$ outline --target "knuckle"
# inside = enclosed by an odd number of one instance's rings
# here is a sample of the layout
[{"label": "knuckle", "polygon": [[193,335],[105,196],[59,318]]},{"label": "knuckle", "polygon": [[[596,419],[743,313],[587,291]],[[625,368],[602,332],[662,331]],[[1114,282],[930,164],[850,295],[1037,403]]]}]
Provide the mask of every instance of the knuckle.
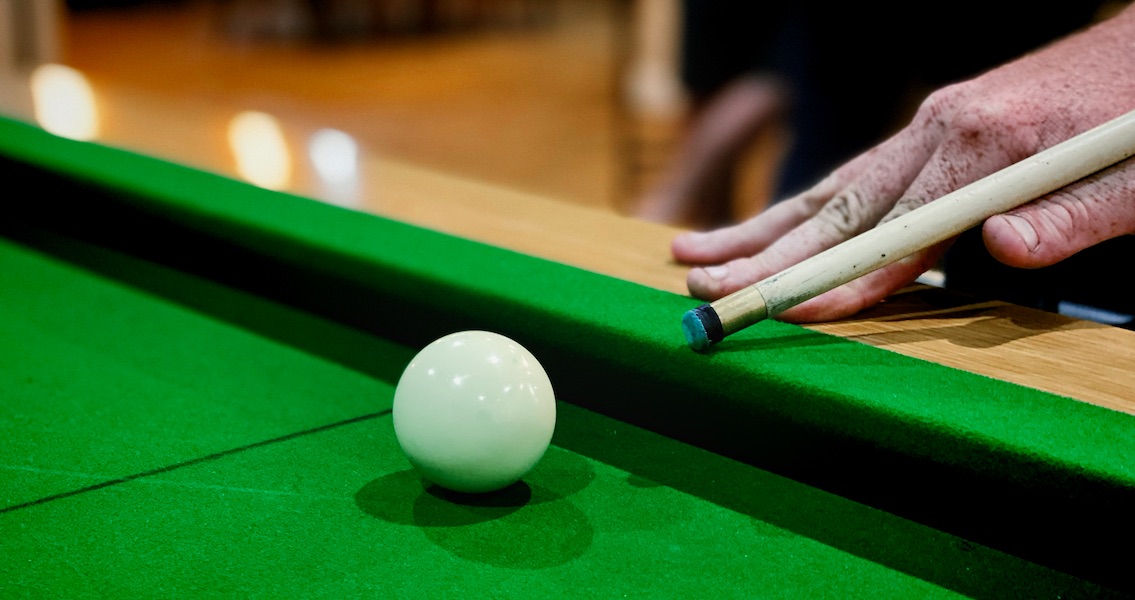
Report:
[{"label": "knuckle", "polygon": [[816,214],[815,218],[822,227],[836,238],[847,239],[871,228],[878,220],[875,214],[875,209],[859,190],[853,187],[843,190],[831,198]]},{"label": "knuckle", "polygon": [[884,222],[892,220],[926,204],[926,199],[919,196],[908,195],[900,198],[892,209],[880,222]]},{"label": "knuckle", "polygon": [[1032,101],[1025,99],[1017,99],[1012,102],[990,101],[969,104],[955,114],[950,124],[951,135],[962,147],[982,154],[995,152],[1013,161],[1021,160],[1041,149],[1041,120],[1037,115],[1040,110],[1032,106]]},{"label": "knuckle", "polygon": [[943,87],[929,94],[918,107],[915,116],[915,122],[922,126],[936,126],[940,128],[944,128],[951,114],[964,102],[968,95],[967,87],[963,84],[951,84]]},{"label": "knuckle", "polygon": [[812,186],[791,199],[797,211],[801,213],[814,214],[822,208],[832,197],[836,191],[842,188],[845,183],[838,169],[828,174]]}]

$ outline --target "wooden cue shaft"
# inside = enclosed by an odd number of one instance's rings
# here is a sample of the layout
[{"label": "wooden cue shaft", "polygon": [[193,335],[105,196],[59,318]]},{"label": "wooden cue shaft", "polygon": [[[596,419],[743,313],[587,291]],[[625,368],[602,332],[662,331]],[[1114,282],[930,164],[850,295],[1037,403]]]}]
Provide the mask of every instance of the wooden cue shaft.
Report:
[{"label": "wooden cue shaft", "polygon": [[1135,155],[1135,114],[1133,110],[933,201],[710,304],[720,320],[726,336],[764,319],[774,317],[788,308],[970,229],[986,219],[1036,199]]}]

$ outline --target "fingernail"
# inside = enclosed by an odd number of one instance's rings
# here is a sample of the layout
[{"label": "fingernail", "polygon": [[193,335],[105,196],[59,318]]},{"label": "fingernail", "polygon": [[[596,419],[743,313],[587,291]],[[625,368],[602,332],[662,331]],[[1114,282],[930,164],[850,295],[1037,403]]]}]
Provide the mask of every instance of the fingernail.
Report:
[{"label": "fingernail", "polygon": [[724,279],[728,274],[729,269],[725,266],[710,266],[703,269],[710,277],[716,280]]},{"label": "fingernail", "polygon": [[1031,224],[1026,220],[1020,217],[1012,215],[1004,215],[1003,217],[1018,234],[1030,251],[1035,251],[1039,244],[1037,233]]}]

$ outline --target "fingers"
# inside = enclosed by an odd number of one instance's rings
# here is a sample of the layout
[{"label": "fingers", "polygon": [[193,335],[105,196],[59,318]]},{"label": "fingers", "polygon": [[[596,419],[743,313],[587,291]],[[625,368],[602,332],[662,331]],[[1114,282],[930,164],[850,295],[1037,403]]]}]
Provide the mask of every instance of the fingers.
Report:
[{"label": "fingers", "polygon": [[761,252],[791,230],[813,217],[842,189],[865,172],[874,167],[886,145],[863,154],[836,170],[810,189],[792,198],[776,204],[764,212],[743,223],[710,232],[692,232],[677,236],[672,243],[671,250],[676,260],[685,264],[699,265],[720,263]]},{"label": "fingers", "polygon": [[1006,108],[990,105],[980,105],[968,108],[952,118],[947,134],[892,210],[881,221],[888,221],[1000,170],[1040,150],[1039,143],[1032,126],[1016,123],[1018,116],[1006,113]]},{"label": "fingers", "polygon": [[[1135,233],[1135,158],[1129,160],[1008,213],[988,219],[983,227],[985,242],[992,255],[1009,266],[1028,268],[1049,266],[1103,241],[1122,235]],[[847,317],[875,304],[912,281],[936,263],[949,245],[944,243],[915,254],[794,307],[777,316],[781,320],[800,323],[826,321]],[[952,142],[948,140],[912,186],[910,191],[888,218],[924,203],[924,199],[938,197],[1000,168],[1014,159],[1011,152],[984,153],[984,161],[954,162],[950,170],[943,169],[940,159],[949,154]]]},{"label": "fingers", "polygon": [[742,223],[710,232],[692,232],[679,235],[671,242],[671,251],[676,260],[682,263],[696,265],[720,263],[739,256],[748,256],[764,250],[778,238],[812,215],[807,203],[798,201],[787,201],[776,205],[759,215]]},{"label": "fingers", "polygon": [[717,265],[690,270],[686,284],[693,296],[707,300],[715,300],[786,268],[871,228],[893,208],[895,202],[917,176],[938,145],[941,127],[923,125],[919,127],[910,127],[841,168],[814,189],[774,207],[746,223],[707,234],[689,234],[675,239],[672,248],[676,259],[689,263]]},{"label": "fingers", "polygon": [[[772,275],[884,221],[889,220],[1059,142],[1113,111],[1133,95],[1130,74],[1130,28],[1135,11],[1101,24],[974,79],[943,88],[927,99],[910,125],[892,139],[851,163],[857,166],[822,192],[789,201],[793,204],[738,228],[675,240],[674,252],[680,261],[717,265],[690,271],[688,282],[691,294],[711,301]],[[1135,231],[1135,168],[1130,161],[1113,171],[1071,186],[1031,204],[986,221],[984,231],[987,247],[996,258],[1012,266],[1035,267],[1050,265],[1101,241]],[[917,277],[944,251],[944,244],[901,261],[802,304],[779,316],[785,320],[808,321],[844,317],[878,300]]]},{"label": "fingers", "polygon": [[1075,183],[1029,204],[986,220],[983,226],[983,236],[987,248],[996,259],[1010,266],[1024,268],[1037,268],[1052,265],[1098,243],[1121,235],[1135,233],[1135,159],[1129,159],[1118,165]]},{"label": "fingers", "polygon": [[[995,132],[1010,120],[992,110],[979,109],[970,111],[954,120],[948,134],[890,212],[881,221],[890,220],[1001,169],[1035,150],[1035,143],[1026,127],[1013,127],[1012,131]],[[907,285],[932,266],[949,244],[941,244],[912,255],[785,311],[777,318],[793,322],[813,322],[843,318],[873,305],[895,291]]]}]

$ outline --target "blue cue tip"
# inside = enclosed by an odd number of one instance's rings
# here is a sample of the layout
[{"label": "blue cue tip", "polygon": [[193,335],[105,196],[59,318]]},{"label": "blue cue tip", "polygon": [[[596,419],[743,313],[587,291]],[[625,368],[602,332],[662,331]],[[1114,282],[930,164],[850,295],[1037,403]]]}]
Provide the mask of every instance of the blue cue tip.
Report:
[{"label": "blue cue tip", "polygon": [[720,320],[712,307],[708,303],[684,313],[682,320],[682,328],[689,346],[696,351],[700,352],[707,349],[713,344],[723,339],[724,334]]}]

